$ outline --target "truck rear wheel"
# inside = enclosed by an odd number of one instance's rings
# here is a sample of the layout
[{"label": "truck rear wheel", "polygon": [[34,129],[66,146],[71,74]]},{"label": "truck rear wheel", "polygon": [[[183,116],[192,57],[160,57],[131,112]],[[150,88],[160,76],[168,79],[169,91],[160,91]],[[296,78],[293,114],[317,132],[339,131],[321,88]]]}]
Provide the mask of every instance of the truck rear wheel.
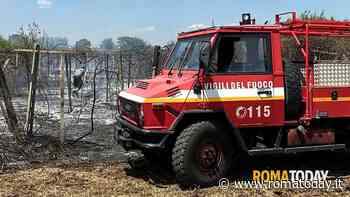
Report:
[{"label": "truck rear wheel", "polygon": [[229,174],[233,160],[233,145],[228,135],[223,131],[219,130],[217,126],[211,122],[207,121],[196,123],[191,125],[182,131],[182,132],[177,138],[172,153],[172,165],[178,181],[183,185],[191,184],[203,186],[207,186],[217,184],[219,179]]}]

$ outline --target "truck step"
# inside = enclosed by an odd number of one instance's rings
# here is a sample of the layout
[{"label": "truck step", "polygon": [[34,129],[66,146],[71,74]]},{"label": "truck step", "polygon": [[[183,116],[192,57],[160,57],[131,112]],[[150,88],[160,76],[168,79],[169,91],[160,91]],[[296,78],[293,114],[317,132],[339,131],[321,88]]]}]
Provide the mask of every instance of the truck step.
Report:
[{"label": "truck step", "polygon": [[253,149],[248,151],[249,155],[257,155],[276,154],[284,154],[293,153],[306,152],[319,151],[323,151],[330,150],[328,151],[340,150],[344,150],[346,149],[346,145],[344,144],[333,144],[329,145],[322,145],[306,146],[300,147],[280,148],[275,148],[257,149]]}]

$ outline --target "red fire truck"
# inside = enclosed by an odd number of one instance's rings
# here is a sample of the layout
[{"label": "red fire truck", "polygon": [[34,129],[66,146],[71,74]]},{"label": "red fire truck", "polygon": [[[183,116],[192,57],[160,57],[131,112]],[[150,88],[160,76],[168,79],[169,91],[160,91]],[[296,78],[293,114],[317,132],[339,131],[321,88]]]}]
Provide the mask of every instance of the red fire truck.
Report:
[{"label": "red fire truck", "polygon": [[[300,20],[294,12],[290,12],[276,15],[275,24],[256,25],[250,14],[243,14],[241,25],[212,27],[179,34],[177,44],[164,62],[160,73],[151,79],[138,81],[135,86],[120,93],[118,99],[118,110],[117,121],[119,126],[117,132],[118,142],[127,150],[141,150],[147,158],[155,158],[158,154],[159,162],[168,158],[179,182],[184,184],[207,185],[216,184],[219,179],[226,176],[239,161],[239,155],[246,154],[250,155],[265,154],[279,154],[326,150],[338,150],[345,149],[349,139],[347,132],[350,128],[350,61],[320,61],[320,49],[313,48],[314,38],[322,39],[327,38],[343,39],[350,36],[350,22],[330,20]],[[282,37],[288,39],[294,43],[292,49],[301,57],[298,61],[283,57],[282,52],[285,47]]]}]

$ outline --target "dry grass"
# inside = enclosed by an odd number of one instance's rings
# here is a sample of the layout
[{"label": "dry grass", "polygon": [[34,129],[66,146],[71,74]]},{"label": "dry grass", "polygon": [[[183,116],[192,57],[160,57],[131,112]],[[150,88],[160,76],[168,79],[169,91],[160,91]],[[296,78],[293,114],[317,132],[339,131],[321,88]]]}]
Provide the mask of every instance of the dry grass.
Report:
[{"label": "dry grass", "polygon": [[330,196],[350,196],[350,191],[340,193],[334,192],[330,193],[318,191],[272,190],[238,189],[231,188],[224,190],[216,187],[201,189],[183,190],[169,178],[165,178],[154,181],[154,177],[150,176],[144,171],[136,172],[127,167],[117,163],[107,163],[103,164],[90,164],[70,166],[58,165],[51,165],[23,170],[8,172],[0,174],[0,196],[60,196],[64,197],[77,196],[173,196]]}]

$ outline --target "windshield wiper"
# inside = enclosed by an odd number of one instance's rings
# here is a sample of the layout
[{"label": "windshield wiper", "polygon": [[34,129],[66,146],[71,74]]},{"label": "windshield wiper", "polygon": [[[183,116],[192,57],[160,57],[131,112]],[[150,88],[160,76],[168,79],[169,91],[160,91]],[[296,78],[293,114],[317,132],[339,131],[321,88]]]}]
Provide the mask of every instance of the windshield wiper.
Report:
[{"label": "windshield wiper", "polygon": [[180,66],[179,69],[178,74],[180,77],[182,70],[183,66],[184,68],[184,64],[187,60],[187,59],[189,56],[191,50],[191,48],[193,52],[193,46],[192,48],[193,44],[193,41],[188,47],[187,49],[186,47],[185,53],[182,59],[181,58],[181,62],[179,66]]},{"label": "windshield wiper", "polygon": [[177,63],[173,64],[170,68],[169,73],[168,71],[168,76],[171,75],[172,75],[172,71],[175,66],[177,66]]},{"label": "windshield wiper", "polygon": [[174,67],[178,67],[180,68],[184,59],[185,58],[189,47],[186,47],[183,53],[179,56],[178,60],[170,69],[168,73],[168,75],[171,75],[172,73],[172,71]]}]

